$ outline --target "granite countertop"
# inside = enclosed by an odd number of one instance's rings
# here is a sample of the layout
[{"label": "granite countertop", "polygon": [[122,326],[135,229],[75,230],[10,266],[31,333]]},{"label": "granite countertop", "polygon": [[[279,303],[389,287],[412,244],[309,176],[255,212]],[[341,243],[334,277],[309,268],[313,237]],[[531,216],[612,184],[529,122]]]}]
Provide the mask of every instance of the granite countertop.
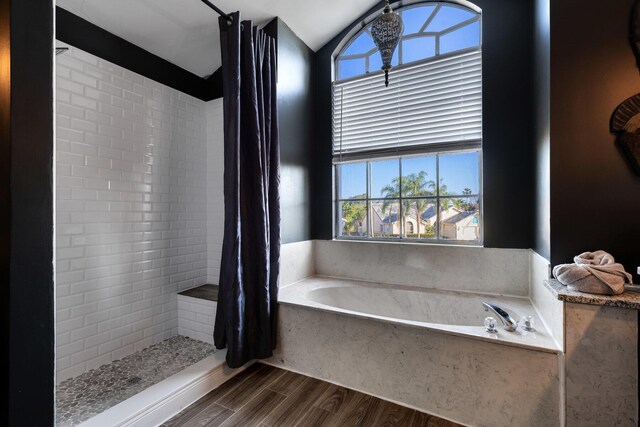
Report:
[{"label": "granite countertop", "polygon": [[206,284],[200,286],[189,289],[184,291],[178,292],[178,295],[186,296],[201,299],[212,301],[218,301],[218,285],[210,284]]},{"label": "granite countertop", "polygon": [[558,280],[552,279],[544,281],[545,286],[549,289],[558,300],[568,303],[574,303],[615,307],[630,309],[640,309],[640,292],[627,291],[623,294],[610,296],[590,294],[571,290],[566,286],[562,285]]}]

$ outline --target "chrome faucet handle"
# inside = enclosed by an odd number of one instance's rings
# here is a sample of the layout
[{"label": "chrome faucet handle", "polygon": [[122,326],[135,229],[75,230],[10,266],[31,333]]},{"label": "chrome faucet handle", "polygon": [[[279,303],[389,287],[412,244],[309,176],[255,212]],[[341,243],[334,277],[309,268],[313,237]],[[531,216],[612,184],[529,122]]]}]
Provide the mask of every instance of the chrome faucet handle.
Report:
[{"label": "chrome faucet handle", "polygon": [[510,332],[514,332],[518,326],[518,322],[513,319],[510,314],[503,309],[496,305],[488,302],[482,302],[485,311],[491,311],[496,314],[503,324],[504,329]]},{"label": "chrome faucet handle", "polygon": [[498,332],[496,328],[496,319],[490,316],[485,318],[484,323],[484,327],[486,332],[492,333],[496,333]]},{"label": "chrome faucet handle", "polygon": [[522,329],[528,332],[536,332],[535,325],[535,319],[530,315],[523,315],[521,319],[520,324]]}]

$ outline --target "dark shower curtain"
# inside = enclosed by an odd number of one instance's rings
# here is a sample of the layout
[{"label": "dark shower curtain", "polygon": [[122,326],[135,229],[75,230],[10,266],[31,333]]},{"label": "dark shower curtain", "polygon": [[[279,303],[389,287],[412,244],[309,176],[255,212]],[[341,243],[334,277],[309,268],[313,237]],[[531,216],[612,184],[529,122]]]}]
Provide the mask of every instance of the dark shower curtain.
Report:
[{"label": "dark shower curtain", "polygon": [[280,256],[279,143],[276,97],[276,51],[275,40],[253,26],[250,20],[240,23],[240,14],[231,13],[232,23],[220,16],[224,109],[224,192],[225,208],[224,231],[218,301],[214,333],[214,340],[217,348],[227,347],[226,361],[230,367],[238,367],[253,359],[270,357],[276,343],[277,294]]}]

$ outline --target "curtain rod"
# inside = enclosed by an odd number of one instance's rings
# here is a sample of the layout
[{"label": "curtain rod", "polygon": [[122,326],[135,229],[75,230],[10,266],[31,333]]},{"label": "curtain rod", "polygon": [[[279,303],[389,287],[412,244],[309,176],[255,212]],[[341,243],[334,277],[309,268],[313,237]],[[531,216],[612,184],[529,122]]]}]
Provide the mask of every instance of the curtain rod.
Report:
[{"label": "curtain rod", "polygon": [[207,0],[201,0],[201,1],[227,20],[231,23],[233,20],[231,16],[225,13],[219,8]]}]

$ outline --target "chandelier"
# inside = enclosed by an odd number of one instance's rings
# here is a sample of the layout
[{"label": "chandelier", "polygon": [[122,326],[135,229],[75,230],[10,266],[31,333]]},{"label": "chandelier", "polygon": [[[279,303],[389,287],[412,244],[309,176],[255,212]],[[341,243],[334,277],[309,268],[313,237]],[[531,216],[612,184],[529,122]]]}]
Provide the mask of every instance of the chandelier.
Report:
[{"label": "chandelier", "polygon": [[388,74],[392,67],[391,64],[393,54],[399,43],[403,30],[403,23],[400,15],[392,10],[389,4],[389,0],[387,0],[382,15],[376,18],[371,27],[371,35],[380,53],[382,60],[382,65],[381,69],[385,71],[385,86],[388,86]]}]

